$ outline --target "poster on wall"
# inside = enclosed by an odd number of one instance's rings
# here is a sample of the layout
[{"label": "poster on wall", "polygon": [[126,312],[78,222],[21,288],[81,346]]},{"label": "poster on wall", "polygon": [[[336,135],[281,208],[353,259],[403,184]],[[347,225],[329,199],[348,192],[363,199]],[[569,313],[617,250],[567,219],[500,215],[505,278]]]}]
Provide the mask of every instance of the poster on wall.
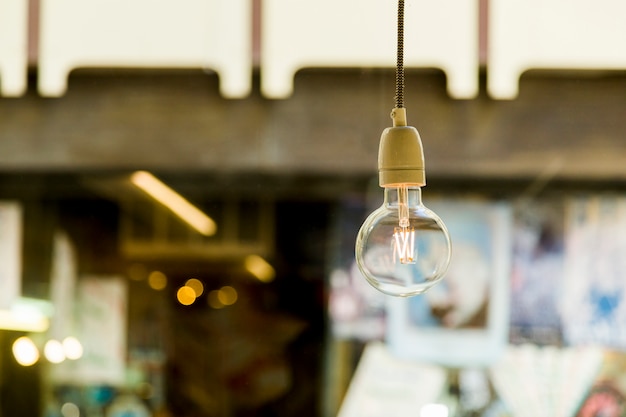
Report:
[{"label": "poster on wall", "polygon": [[566,207],[565,275],[561,294],[561,302],[564,340],[569,345],[595,344],[622,350],[626,348],[626,197],[608,195],[606,196],[580,197],[569,200]]},{"label": "poster on wall", "polygon": [[511,265],[512,227],[512,213],[509,204],[464,200],[448,200],[427,205],[442,218],[450,233],[453,250],[450,266],[443,280],[423,295],[409,298],[388,298],[387,341],[392,352],[401,357],[423,360],[449,366],[478,366],[492,363],[508,342],[509,307],[509,288]]},{"label": "poster on wall", "polygon": [[22,207],[18,202],[12,201],[0,201],[0,310],[9,310],[20,295],[21,291],[22,257]]},{"label": "poster on wall", "polygon": [[122,277],[114,276],[84,276],[77,283],[77,301],[79,313],[76,317],[76,335],[83,347],[83,355],[80,359],[73,361],[66,361],[58,366],[54,375],[55,382],[71,382],[85,384],[120,386],[125,383],[127,348],[127,283]]},{"label": "poster on wall", "polygon": [[76,327],[74,322],[77,274],[78,265],[75,247],[66,233],[62,231],[56,231],[53,238],[53,244],[50,283],[50,299],[54,307],[55,313],[50,323],[49,336],[57,340],[62,340],[69,336],[76,336]]},{"label": "poster on wall", "polygon": [[562,326],[559,305],[561,290],[564,280],[564,224],[563,219],[565,210],[563,200],[559,199],[531,200],[519,201],[515,206],[514,217],[510,317],[510,341],[515,344],[532,343],[542,345],[562,345]]}]

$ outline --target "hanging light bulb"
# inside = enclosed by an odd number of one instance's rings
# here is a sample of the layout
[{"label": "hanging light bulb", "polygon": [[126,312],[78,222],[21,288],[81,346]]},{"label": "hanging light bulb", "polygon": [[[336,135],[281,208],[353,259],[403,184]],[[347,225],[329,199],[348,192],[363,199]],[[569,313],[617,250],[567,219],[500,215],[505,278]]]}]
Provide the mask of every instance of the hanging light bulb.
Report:
[{"label": "hanging light bulb", "polygon": [[451,259],[451,244],[447,228],[441,219],[432,211],[423,205],[421,197],[421,187],[425,185],[424,160],[420,137],[416,129],[406,125],[405,108],[396,108],[392,113],[395,127],[387,128],[382,134],[379,152],[379,185],[384,188],[384,200],[382,206],[373,212],[364,222],[357,236],[355,252],[358,266],[369,283],[382,292],[391,295],[405,297],[423,293],[443,278]]},{"label": "hanging light bulb", "polygon": [[407,126],[403,95],[404,90],[403,45],[403,20],[404,0],[399,0],[398,17],[398,63],[396,77],[396,105],[391,114],[393,127],[385,129],[381,137],[378,157],[379,185],[384,188],[384,201],[381,207],[374,211],[364,222],[357,236],[355,254],[358,267],[369,283],[383,293],[394,296],[407,297],[423,293],[442,279],[448,267],[451,256],[451,243],[447,229],[443,222],[435,213],[424,206],[421,200],[421,189],[425,184],[424,156],[420,136],[415,127]]}]

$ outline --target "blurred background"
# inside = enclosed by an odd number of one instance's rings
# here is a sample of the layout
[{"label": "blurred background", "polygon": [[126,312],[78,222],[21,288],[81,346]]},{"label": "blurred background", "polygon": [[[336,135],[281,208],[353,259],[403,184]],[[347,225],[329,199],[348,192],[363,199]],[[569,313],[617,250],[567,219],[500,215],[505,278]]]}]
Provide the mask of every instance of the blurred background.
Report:
[{"label": "blurred background", "polygon": [[106,0],[0,0],[0,416],[175,416],[179,417],[350,416],[625,416],[626,324],[626,61],[625,3],[615,0],[406,0],[406,101],[409,123],[419,130],[424,146],[428,184],[422,198],[448,224],[453,242],[453,260],[447,278],[425,296],[407,300],[390,299],[369,286],[354,266],[354,240],[364,218],[383,202],[377,180],[378,141],[394,105],[397,1],[387,0]]}]

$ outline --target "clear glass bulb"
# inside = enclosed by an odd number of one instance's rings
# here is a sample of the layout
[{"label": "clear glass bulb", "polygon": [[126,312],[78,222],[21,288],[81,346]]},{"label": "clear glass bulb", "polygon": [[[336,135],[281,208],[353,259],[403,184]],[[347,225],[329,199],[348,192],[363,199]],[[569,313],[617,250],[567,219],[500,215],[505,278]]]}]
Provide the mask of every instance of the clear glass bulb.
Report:
[{"label": "clear glass bulb", "polygon": [[358,267],[370,284],[385,294],[402,297],[417,295],[423,293],[442,279],[448,267],[451,256],[451,243],[447,229],[442,220],[432,211],[421,203],[421,188],[402,185],[398,187],[385,187],[383,205],[376,210],[366,219],[358,233],[355,251]]}]

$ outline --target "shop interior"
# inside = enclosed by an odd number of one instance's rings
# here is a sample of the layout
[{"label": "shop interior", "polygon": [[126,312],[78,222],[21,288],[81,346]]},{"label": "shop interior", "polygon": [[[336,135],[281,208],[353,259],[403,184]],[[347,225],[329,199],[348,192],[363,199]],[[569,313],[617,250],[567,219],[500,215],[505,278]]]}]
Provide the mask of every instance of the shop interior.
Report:
[{"label": "shop interior", "polygon": [[[421,295],[397,298],[376,290],[363,276],[355,260],[355,240],[366,217],[384,202],[377,167],[379,142],[397,98],[396,2],[366,1],[354,6],[274,0],[161,1],[151,9],[139,1],[133,6],[98,1],[88,10],[72,0],[0,0],[0,416],[87,417],[339,417],[414,416],[427,417],[622,416],[626,411],[626,304],[626,257],[626,58],[619,42],[626,34],[619,18],[624,6],[607,0],[602,7],[581,0],[558,14],[560,0],[537,0],[533,13],[508,10],[502,0],[465,1],[456,14],[420,0],[406,0],[404,93],[409,125],[417,127],[423,144],[427,180],[421,198],[446,224],[452,247],[450,266],[440,282]],[[169,200],[192,207],[203,223],[199,226],[147,189],[150,182]],[[585,36],[567,32],[593,10]],[[436,27],[451,34],[424,33]],[[110,18],[108,32],[98,25]]]}]

